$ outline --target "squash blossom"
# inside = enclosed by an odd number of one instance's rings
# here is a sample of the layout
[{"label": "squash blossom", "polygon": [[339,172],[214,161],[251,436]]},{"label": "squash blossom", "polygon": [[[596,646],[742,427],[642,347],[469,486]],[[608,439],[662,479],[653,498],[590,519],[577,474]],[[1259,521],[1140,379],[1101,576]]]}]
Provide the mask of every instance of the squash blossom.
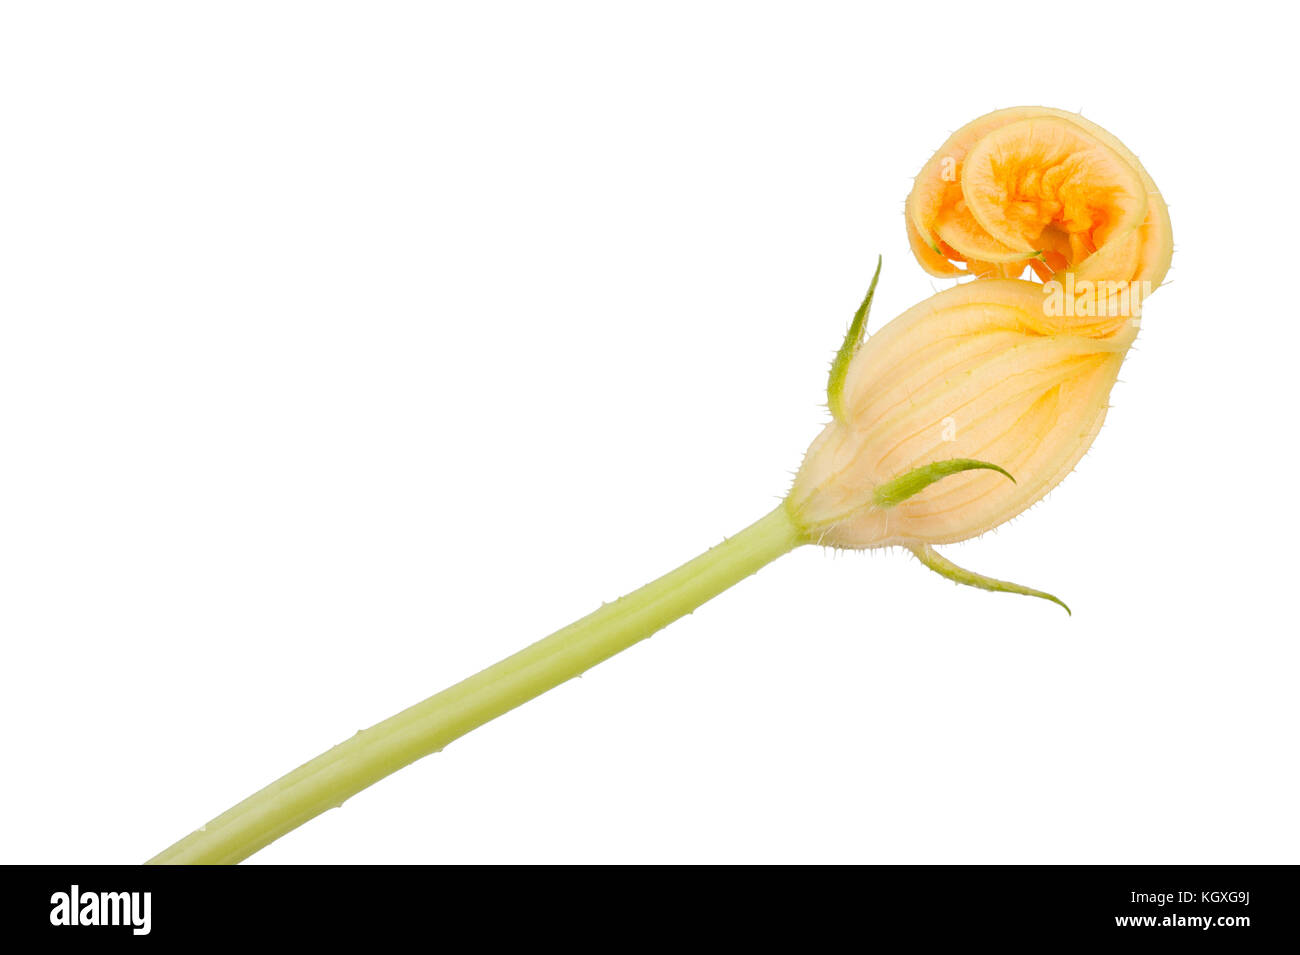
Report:
[{"label": "squash blossom", "polygon": [[[905,547],[930,569],[961,584],[1061,601],[1047,593],[963,569],[939,554],[935,547],[973,538],[1021,513],[1055,487],[1077,464],[1103,423],[1120,366],[1137,333],[1140,304],[1168,270],[1173,242],[1165,202],[1138,160],[1108,132],[1074,114],[1037,106],[994,112],[960,129],[924,167],[907,202],[907,231],[922,267],[939,276],[974,275],[974,281],[937,293],[866,337],[866,324],[880,266],[832,364],[827,390],[831,420],[811,444],[789,494],[774,510],[737,534],[674,570],[489,667],[354,736],[270,784],[151,859],[153,863],[233,863],[377,781],[651,635],[787,552],[806,543],[853,549]],[[1028,268],[1041,283],[1020,278]]]}]

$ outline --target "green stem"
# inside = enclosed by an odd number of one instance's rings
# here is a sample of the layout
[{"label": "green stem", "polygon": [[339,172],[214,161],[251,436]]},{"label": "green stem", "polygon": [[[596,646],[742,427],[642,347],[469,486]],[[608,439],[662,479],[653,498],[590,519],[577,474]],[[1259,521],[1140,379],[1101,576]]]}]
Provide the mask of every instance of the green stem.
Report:
[{"label": "green stem", "polygon": [[439,750],[470,731],[583,672],[663,628],[802,543],[805,539],[783,504],[751,526],[675,570],[445,690],[348,739],[262,789],[150,860],[148,864],[229,864],[239,862],[281,836],[415,760]]}]

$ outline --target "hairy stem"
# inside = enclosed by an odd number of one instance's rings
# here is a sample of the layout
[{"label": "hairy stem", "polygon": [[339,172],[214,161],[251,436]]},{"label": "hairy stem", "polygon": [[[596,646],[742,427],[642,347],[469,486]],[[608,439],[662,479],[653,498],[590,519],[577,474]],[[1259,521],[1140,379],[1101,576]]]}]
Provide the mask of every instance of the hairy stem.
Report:
[{"label": "hairy stem", "polygon": [[392,773],[571,678],[658,631],[805,541],[783,504],[757,522],[675,570],[445,690],[348,739],[265,787],[148,861],[152,864],[230,864],[239,862],[281,836]]}]

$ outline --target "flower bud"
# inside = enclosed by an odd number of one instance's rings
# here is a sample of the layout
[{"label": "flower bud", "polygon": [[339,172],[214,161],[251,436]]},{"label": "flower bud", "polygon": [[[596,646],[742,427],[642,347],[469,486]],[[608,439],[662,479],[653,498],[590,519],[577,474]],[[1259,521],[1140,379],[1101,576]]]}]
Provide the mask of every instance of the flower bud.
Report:
[{"label": "flower bud", "polygon": [[[1135,156],[1110,133],[1079,115],[1046,107],[1018,107],[989,113],[956,131],[920,171],[906,205],[907,230],[913,251],[924,269],[937,276],[974,275],[1015,278],[1029,265],[1044,282],[1069,269],[1079,281],[1141,283],[1145,294],[1161,284],[1172,256],[1172,236],[1167,207],[1154,183]],[[1113,334],[1123,323],[1108,323],[1099,333]]]},{"label": "flower bud", "polygon": [[810,447],[789,497],[789,510],[810,539],[835,547],[862,548],[902,545],[915,549],[972,538],[1014,517],[1043,497],[1072,470],[1102,426],[1113,384],[1136,329],[1131,323],[1106,338],[1062,333],[1044,312],[1042,286],[1022,280],[990,279],[957,286],[929,298],[896,318],[858,347],[862,310],[832,373],[829,395],[834,419]]}]

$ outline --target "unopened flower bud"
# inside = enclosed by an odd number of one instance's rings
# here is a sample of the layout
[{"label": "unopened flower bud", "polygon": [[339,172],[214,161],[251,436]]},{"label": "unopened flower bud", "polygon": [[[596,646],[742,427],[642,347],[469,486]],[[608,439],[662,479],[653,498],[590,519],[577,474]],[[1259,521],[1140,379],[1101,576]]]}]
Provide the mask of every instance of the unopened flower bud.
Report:
[{"label": "unopened flower bud", "polygon": [[1022,280],[990,279],[961,285],[931,297],[893,320],[859,346],[867,299],[832,371],[829,394],[833,420],[811,445],[788,498],[791,512],[808,537],[828,546],[859,549],[898,545],[909,547],[930,565],[941,560],[929,547],[975,537],[1018,515],[1049,492],[1076,465],[1101,427],[1121,363],[1137,329],[1130,325],[1111,336],[1093,337],[1059,332],[1054,318],[1045,315],[1042,286]]}]

